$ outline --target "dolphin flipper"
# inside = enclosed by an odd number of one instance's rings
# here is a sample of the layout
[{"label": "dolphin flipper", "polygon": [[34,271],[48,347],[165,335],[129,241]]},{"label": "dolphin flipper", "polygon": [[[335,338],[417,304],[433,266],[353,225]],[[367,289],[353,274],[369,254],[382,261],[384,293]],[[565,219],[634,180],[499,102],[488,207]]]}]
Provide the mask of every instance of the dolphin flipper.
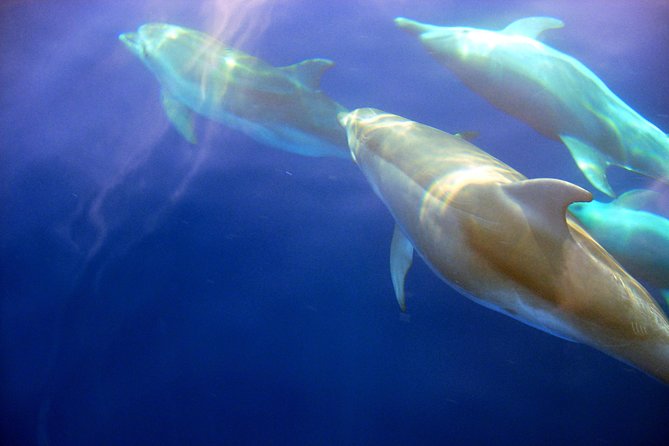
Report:
[{"label": "dolphin flipper", "polygon": [[390,264],[391,276],[396,297],[402,311],[406,311],[404,284],[407,272],[412,265],[413,255],[413,245],[403,233],[396,223],[394,230],[391,246],[390,255]]},{"label": "dolphin flipper", "polygon": [[163,90],[161,96],[163,108],[168,118],[177,130],[186,140],[192,144],[197,144],[197,139],[195,133],[194,112],[180,102],[164,91]]},{"label": "dolphin flipper", "polygon": [[578,166],[590,183],[602,192],[611,197],[615,197],[615,194],[608,182],[606,175],[606,169],[612,163],[595,148],[573,137],[565,135],[560,135],[561,140],[567,147]]},{"label": "dolphin flipper", "polygon": [[558,19],[550,17],[529,17],[514,21],[505,28],[501,32],[508,35],[520,35],[535,39],[543,32],[550,29],[558,29],[564,27],[564,23]]}]

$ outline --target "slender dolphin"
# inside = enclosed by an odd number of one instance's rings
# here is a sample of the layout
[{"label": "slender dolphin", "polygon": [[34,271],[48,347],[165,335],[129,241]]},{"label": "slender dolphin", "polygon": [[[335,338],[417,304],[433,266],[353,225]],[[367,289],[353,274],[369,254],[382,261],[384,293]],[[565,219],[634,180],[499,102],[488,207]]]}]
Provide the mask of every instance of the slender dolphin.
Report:
[{"label": "slender dolphin", "polygon": [[577,60],[536,40],[537,36],[547,29],[560,28],[564,25],[559,19],[545,17],[531,17],[515,21],[500,32],[464,27],[442,27],[425,24],[404,18],[395,18],[396,25],[418,36],[423,44],[436,59],[448,68],[469,87],[499,109],[523,121],[548,138],[562,141],[567,147],[578,166],[593,186],[610,196],[616,195],[605,177],[608,165],[614,165],[665,181],[669,180],[669,137],[623,102],[592,72]]},{"label": "slender dolphin", "polygon": [[346,129],[352,156],[375,191],[389,209],[397,223],[391,246],[391,273],[400,307],[405,308],[403,285],[415,248],[437,275],[474,301],[557,336],[587,344],[635,366],[669,385],[669,321],[647,291],[583,230],[566,211],[571,202],[592,200],[591,193],[577,186],[557,179],[529,179],[463,139],[383,111],[366,108],[339,117]]},{"label": "slender dolphin", "polygon": [[662,201],[662,196],[656,191],[638,189],[627,192],[610,203],[595,201],[588,203],[573,203],[569,209],[596,240],[623,265],[626,270],[636,277],[659,289],[669,306],[669,207],[663,211],[668,215],[663,215],[659,205]]},{"label": "slender dolphin", "polygon": [[243,132],[262,143],[301,155],[349,157],[345,133],[337,121],[337,114],[347,110],[319,91],[321,75],[334,64],[326,59],[310,59],[290,66],[277,68],[240,51],[227,47],[209,35],[190,29],[164,23],[151,23],[140,26],[137,32],[120,34],[119,38],[153,73],[161,84],[163,107],[169,119],[180,133],[191,143],[195,143],[194,114],[199,114]]}]

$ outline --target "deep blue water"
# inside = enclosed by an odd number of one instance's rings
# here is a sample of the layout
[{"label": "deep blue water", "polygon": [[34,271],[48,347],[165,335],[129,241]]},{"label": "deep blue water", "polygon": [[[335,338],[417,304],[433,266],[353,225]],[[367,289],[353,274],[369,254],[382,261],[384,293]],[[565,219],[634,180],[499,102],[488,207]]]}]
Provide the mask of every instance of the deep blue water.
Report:
[{"label": "deep blue water", "polygon": [[[434,61],[413,38],[395,28],[392,19],[400,15],[432,23],[500,28],[523,16],[547,15],[561,18],[567,26],[546,36],[545,42],[583,61],[630,105],[665,131],[669,130],[669,3],[663,0],[503,1],[182,1],[7,1],[0,6],[0,361],[0,443],[8,445],[257,444],[662,444],[668,437],[669,389],[638,371],[595,350],[551,336],[470,302],[442,282],[418,259],[407,278],[408,314],[402,316],[395,301],[388,270],[388,250],[394,222],[354,164],[345,160],[306,158],[265,147],[238,132],[201,120],[202,143],[192,147],[169,126],[160,106],[158,83],[116,37],[150,21],[164,21],[216,33],[234,41],[239,48],[280,67],[311,57],[327,57],[338,64],[324,76],[323,91],[347,107],[373,106],[449,131],[480,130],[476,144],[530,177],[557,177],[588,186],[564,148],[490,106]],[[631,173],[612,172],[613,181],[623,189],[641,184]]]}]

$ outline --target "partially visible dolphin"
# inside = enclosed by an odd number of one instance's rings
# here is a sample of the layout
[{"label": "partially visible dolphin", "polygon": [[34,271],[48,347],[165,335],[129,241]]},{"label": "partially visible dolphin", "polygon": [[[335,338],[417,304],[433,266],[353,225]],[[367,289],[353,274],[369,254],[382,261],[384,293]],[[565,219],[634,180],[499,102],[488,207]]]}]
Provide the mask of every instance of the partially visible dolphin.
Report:
[{"label": "partially visible dolphin", "polygon": [[595,201],[588,203],[573,203],[569,209],[597,241],[621,263],[626,270],[636,277],[659,289],[669,306],[669,208],[663,211],[668,215],[663,215],[659,205],[662,201],[662,195],[655,191],[638,189],[627,192],[610,203]]},{"label": "partially visible dolphin", "polygon": [[389,209],[397,223],[391,246],[391,272],[399,305],[404,309],[404,277],[411,264],[414,247],[439,277],[476,302],[557,336],[587,344],[635,366],[669,385],[669,321],[647,291],[578,225],[566,208],[571,203],[591,200],[591,193],[577,186],[557,179],[529,179],[463,139],[383,111],[366,108],[339,117],[346,127],[352,156],[377,194]]},{"label": "partially visible dolphin", "polygon": [[501,110],[522,120],[546,137],[562,141],[568,148],[578,166],[593,186],[610,196],[616,195],[605,177],[608,165],[615,165],[666,182],[669,178],[669,137],[623,102],[591,71],[577,60],[534,39],[546,29],[562,28],[563,24],[560,20],[548,17],[532,17],[517,20],[499,32],[467,27],[443,27],[425,24],[404,18],[394,19],[398,26],[418,36],[429,52],[473,90]]},{"label": "partially visible dolphin", "polygon": [[347,110],[322,93],[319,85],[322,74],[334,64],[326,59],[310,59],[291,66],[277,68],[240,51],[227,47],[209,35],[190,29],[163,23],[151,23],[140,26],[137,32],[120,34],[119,38],[144,63],[160,82],[164,110],[178,131],[191,143],[195,143],[194,114],[199,114],[243,132],[260,142],[286,151],[309,156],[322,156],[349,157],[345,133],[337,121],[337,114]]}]

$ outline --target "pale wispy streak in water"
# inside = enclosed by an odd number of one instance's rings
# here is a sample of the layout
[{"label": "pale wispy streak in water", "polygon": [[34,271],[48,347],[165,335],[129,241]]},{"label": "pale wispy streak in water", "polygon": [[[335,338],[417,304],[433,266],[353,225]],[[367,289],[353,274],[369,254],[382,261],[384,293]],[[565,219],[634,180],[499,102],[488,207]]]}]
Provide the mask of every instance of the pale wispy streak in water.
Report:
[{"label": "pale wispy streak in water", "polygon": [[252,46],[254,41],[261,37],[272,21],[274,11],[278,8],[291,8],[301,2],[293,0],[209,0],[203,2],[200,7],[201,16],[204,18],[202,30],[212,35],[229,46],[239,48]]}]

